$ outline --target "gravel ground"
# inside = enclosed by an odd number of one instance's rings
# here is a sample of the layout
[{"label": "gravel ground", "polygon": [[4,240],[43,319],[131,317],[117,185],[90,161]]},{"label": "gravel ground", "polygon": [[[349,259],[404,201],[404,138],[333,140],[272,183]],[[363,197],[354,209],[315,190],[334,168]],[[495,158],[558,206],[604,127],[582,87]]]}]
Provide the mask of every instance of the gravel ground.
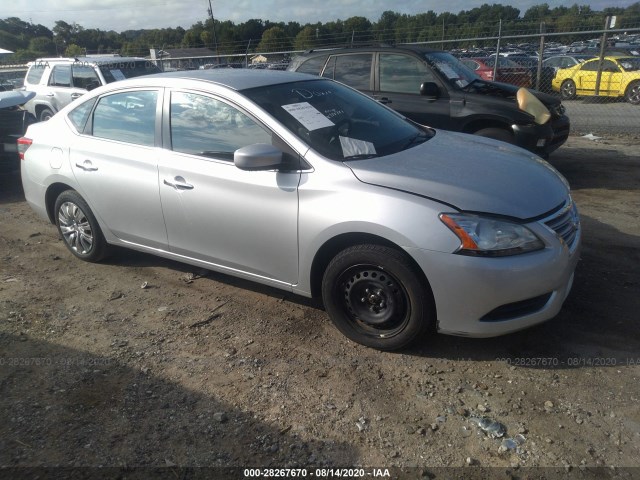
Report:
[{"label": "gravel ground", "polygon": [[[583,218],[584,246],[572,293],[557,318],[528,331],[493,339],[469,339],[436,335],[400,353],[383,353],[352,343],[339,334],[321,308],[310,301],[258,285],[135,252],[119,250],[103,264],[85,264],[68,254],[54,227],[37,217],[24,202],[18,174],[0,177],[0,465],[0,475],[36,475],[34,467],[112,467],[107,476],[128,478],[141,467],[156,467],[169,478],[189,478],[187,467],[232,467],[307,468],[310,476],[336,476],[332,468],[388,469],[392,478],[467,478],[481,474],[491,478],[640,478],[640,331],[637,320],[640,309],[640,139],[627,137],[592,140],[573,136],[550,160],[569,179]],[[222,478],[224,470],[206,470],[211,478]],[[246,472],[240,469],[229,472],[241,479]]]}]

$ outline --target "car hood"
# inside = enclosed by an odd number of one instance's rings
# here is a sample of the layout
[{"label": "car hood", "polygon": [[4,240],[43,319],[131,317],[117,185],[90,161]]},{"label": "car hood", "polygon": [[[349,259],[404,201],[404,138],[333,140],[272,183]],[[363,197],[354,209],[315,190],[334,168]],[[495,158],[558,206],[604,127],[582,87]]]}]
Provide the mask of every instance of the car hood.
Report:
[{"label": "car hood", "polygon": [[568,197],[568,184],[560,174],[545,161],[525,150],[508,144],[477,136],[438,130],[433,138],[418,146],[393,155],[369,159],[344,161],[361,182],[408,192],[442,202],[462,211],[487,213],[523,219],[530,219],[547,213],[560,205]]},{"label": "car hood", "polygon": [[0,92],[0,108],[6,108],[13,107],[25,104],[29,100],[35,96],[35,92],[21,91],[17,91],[15,90],[13,91]]},{"label": "car hood", "polygon": [[[518,91],[521,87],[511,84],[480,79],[461,89],[466,92],[470,92],[515,100]],[[561,99],[552,95],[532,89],[528,89],[531,93],[541,101],[545,105],[549,107],[557,106],[561,104]]]}]

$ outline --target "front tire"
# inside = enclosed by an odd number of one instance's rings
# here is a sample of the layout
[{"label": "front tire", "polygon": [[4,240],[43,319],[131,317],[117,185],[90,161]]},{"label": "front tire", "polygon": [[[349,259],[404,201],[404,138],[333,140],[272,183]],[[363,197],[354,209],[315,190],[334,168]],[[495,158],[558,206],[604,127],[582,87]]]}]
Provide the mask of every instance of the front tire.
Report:
[{"label": "front tire", "polygon": [[566,80],[562,83],[560,88],[561,98],[565,100],[572,100],[576,98],[577,94],[577,90],[576,85],[574,81],[569,79],[570,80]]},{"label": "front tire", "polygon": [[95,217],[84,199],[75,191],[67,190],[59,195],[55,203],[55,215],[56,225],[65,245],[73,255],[85,261],[92,262],[97,262],[104,258],[107,252],[107,243]]},{"label": "front tire", "polygon": [[628,85],[625,95],[625,100],[629,103],[635,105],[640,105],[640,81],[635,81]]},{"label": "front tire", "polygon": [[329,264],[325,272],[322,283],[322,295],[325,308],[335,326],[347,337],[357,343],[382,350],[396,350],[404,347],[421,336],[434,321],[434,310],[432,297],[423,277],[416,269],[405,254],[397,250],[379,245],[365,244],[350,247],[339,253]]}]

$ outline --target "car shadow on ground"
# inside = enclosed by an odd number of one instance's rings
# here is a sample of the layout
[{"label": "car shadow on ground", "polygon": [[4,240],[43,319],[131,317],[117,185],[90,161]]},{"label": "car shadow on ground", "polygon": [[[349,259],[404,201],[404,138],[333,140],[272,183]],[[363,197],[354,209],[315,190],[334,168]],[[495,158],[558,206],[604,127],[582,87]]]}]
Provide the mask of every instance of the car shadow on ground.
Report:
[{"label": "car shadow on ground", "polygon": [[[0,464],[4,469],[12,467],[118,467],[109,478],[122,478],[134,467],[162,467],[173,478],[186,478],[183,467],[280,467],[293,464],[303,467],[314,465],[351,465],[357,462],[358,453],[352,445],[326,440],[305,440],[289,425],[268,425],[256,419],[252,412],[239,410],[213,397],[191,390],[144,369],[126,365],[109,356],[103,356],[24,336],[0,335],[0,382],[2,386],[4,407],[0,413]],[[221,471],[210,469],[207,478],[224,478]],[[91,473],[80,469],[76,474]]]},{"label": "car shadow on ground", "polygon": [[[640,281],[640,270],[634,267],[640,263],[640,237],[626,234],[583,214],[583,247],[572,290],[560,313],[548,322],[520,332],[499,337],[482,339],[457,337],[438,334],[430,336],[412,346],[398,352],[427,358],[464,359],[479,361],[492,361],[499,358],[516,359],[526,368],[571,368],[592,366],[615,367],[634,361],[640,348],[640,334],[634,312],[640,311],[640,298],[636,295]],[[235,287],[293,303],[304,307],[323,311],[321,302],[249,281],[149,255],[124,249],[117,249],[115,254],[106,261],[113,265],[127,267],[164,267],[188,275],[203,277]],[[616,245],[608,245],[605,239],[616,238]]]},{"label": "car shadow on ground", "polygon": [[0,173],[0,205],[5,204],[21,202],[25,200],[19,171],[12,171],[14,172]]}]

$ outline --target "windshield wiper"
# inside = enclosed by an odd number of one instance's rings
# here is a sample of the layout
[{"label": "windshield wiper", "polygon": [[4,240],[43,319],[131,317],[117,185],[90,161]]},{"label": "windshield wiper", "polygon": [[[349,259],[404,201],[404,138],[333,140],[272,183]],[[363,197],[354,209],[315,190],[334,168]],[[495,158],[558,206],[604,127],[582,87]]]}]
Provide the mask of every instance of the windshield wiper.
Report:
[{"label": "windshield wiper", "polygon": [[366,159],[375,158],[379,156],[378,154],[355,154],[357,155],[352,155],[344,157],[344,160],[355,160]]},{"label": "windshield wiper", "polygon": [[425,133],[418,133],[410,139],[402,146],[401,150],[405,150],[414,146],[425,142],[426,141],[431,137]]}]

